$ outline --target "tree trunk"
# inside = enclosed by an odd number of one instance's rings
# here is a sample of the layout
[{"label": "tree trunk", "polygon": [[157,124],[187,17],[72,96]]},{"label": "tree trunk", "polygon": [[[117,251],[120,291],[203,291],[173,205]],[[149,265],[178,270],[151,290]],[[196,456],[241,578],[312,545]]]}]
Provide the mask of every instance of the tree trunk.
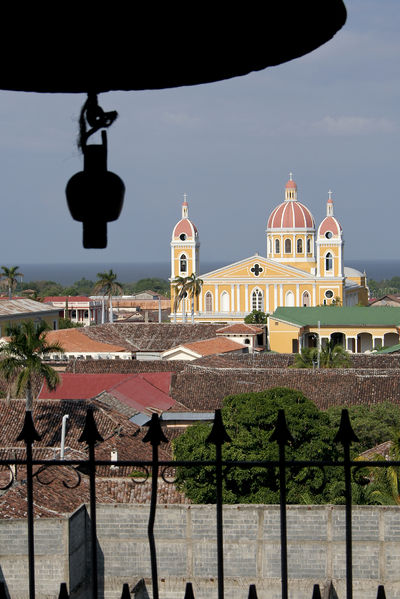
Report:
[{"label": "tree trunk", "polygon": [[104,295],[102,298],[102,308],[101,319],[101,323],[104,324],[105,322],[105,308]]},{"label": "tree trunk", "polygon": [[27,383],[26,390],[26,411],[32,411],[33,409],[33,399],[31,381],[29,378]]},{"label": "tree trunk", "polygon": [[194,296],[192,296],[191,303],[191,321],[193,325],[194,323]]},{"label": "tree trunk", "polygon": [[9,298],[11,301],[12,297],[12,288],[10,285],[8,289]]}]

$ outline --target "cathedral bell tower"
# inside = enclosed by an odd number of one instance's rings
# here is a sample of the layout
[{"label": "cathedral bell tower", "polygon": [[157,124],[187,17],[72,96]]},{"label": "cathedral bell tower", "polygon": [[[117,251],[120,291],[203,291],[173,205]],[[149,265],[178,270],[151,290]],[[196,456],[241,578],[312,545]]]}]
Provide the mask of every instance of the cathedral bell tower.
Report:
[{"label": "cathedral bell tower", "polygon": [[329,190],[326,213],[326,216],[321,223],[318,229],[317,240],[317,275],[320,277],[343,277],[343,248],[344,244],[341,225],[334,216],[332,194]]},{"label": "cathedral bell tower", "polygon": [[[199,257],[200,243],[198,231],[196,227],[189,218],[189,212],[187,198],[185,193],[182,205],[182,218],[175,226],[173,230],[171,243],[171,298],[174,298],[174,289],[172,285],[172,281],[177,277],[188,277],[194,274],[199,275]],[[186,300],[188,305],[184,307],[189,309],[189,299]]]}]

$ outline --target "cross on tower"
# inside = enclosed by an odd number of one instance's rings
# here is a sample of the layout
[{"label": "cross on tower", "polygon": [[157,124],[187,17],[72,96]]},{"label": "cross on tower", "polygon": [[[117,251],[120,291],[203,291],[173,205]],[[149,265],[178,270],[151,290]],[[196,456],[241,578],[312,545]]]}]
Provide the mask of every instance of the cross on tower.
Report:
[{"label": "cross on tower", "polygon": [[264,269],[257,263],[250,269],[254,274],[255,276],[259,276],[259,274],[263,272]]}]

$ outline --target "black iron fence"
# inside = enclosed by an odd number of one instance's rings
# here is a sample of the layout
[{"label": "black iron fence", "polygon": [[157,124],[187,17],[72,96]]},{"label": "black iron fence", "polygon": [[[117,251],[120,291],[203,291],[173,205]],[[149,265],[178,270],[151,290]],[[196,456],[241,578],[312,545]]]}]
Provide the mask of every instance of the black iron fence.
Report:
[{"label": "black iron fence", "polygon": [[[9,468],[11,480],[3,489],[4,491],[13,484],[13,468],[20,466],[26,467],[28,547],[29,599],[35,599],[34,503],[33,498],[33,483],[41,484],[38,473],[51,466],[58,466],[83,469],[89,475],[90,489],[90,518],[91,556],[90,591],[92,599],[99,599],[98,578],[98,554],[96,516],[96,467],[101,466],[126,466],[142,469],[151,477],[151,497],[148,524],[148,538],[151,562],[152,594],[153,599],[159,599],[157,554],[154,530],[157,506],[157,491],[159,475],[168,469],[180,467],[212,467],[215,473],[216,493],[217,582],[219,599],[224,599],[223,511],[223,485],[224,469],[234,467],[276,469],[279,474],[280,512],[281,583],[281,599],[288,599],[288,561],[286,508],[287,504],[287,493],[286,472],[291,469],[335,467],[342,470],[345,484],[345,536],[346,558],[346,599],[352,599],[353,592],[352,563],[352,471],[365,467],[387,468],[400,466],[400,461],[352,461],[350,457],[350,445],[358,440],[351,426],[347,410],[343,410],[339,429],[334,440],[343,447],[343,459],[333,461],[301,460],[286,460],[285,448],[292,438],[287,426],[284,411],[279,411],[275,429],[269,440],[277,443],[279,450],[279,459],[274,461],[223,461],[223,445],[230,440],[222,421],[221,412],[216,410],[213,426],[207,441],[216,447],[216,456],[214,460],[204,461],[159,461],[159,445],[167,440],[163,432],[157,415],[153,415],[148,431],[142,441],[152,446],[152,461],[126,460],[95,460],[95,445],[103,440],[97,428],[92,409],[88,410],[84,427],[79,440],[88,447],[88,460],[33,460],[33,443],[41,439],[35,428],[31,412],[26,412],[24,424],[17,441],[23,441],[26,446],[26,459],[0,459],[0,465]],[[66,582],[60,582],[59,599],[70,599]],[[187,581],[183,599],[195,599],[191,582]],[[5,580],[0,585],[0,599],[9,599]],[[132,595],[128,584],[123,584],[121,599],[128,599]],[[256,585],[249,586],[248,599],[257,599]],[[385,588],[379,584],[377,591],[377,599],[385,599]],[[312,599],[321,599],[319,585],[315,584]]]}]

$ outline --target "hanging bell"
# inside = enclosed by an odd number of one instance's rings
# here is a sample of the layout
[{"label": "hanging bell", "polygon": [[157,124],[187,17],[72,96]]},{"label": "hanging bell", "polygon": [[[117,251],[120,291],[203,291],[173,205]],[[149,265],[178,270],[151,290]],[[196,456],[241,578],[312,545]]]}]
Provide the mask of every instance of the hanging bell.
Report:
[{"label": "hanging bell", "polygon": [[102,130],[101,134],[102,144],[85,145],[83,149],[84,159],[84,169],[71,177],[66,186],[66,192],[67,202],[72,218],[83,223],[83,247],[87,249],[91,248],[102,249],[107,247],[107,223],[118,219],[122,209],[125,190],[125,185],[119,176],[107,170],[107,138],[106,131]]}]

